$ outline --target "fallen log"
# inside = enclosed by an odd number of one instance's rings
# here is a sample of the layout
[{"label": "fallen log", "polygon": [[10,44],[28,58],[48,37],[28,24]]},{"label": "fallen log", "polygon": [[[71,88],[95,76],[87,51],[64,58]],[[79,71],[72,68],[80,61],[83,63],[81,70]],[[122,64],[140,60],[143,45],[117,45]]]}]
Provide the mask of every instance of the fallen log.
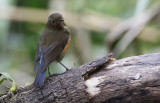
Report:
[{"label": "fallen log", "polygon": [[7,96],[0,97],[0,102],[5,103],[160,103],[160,53],[152,53],[154,54],[149,54],[137,56],[130,57],[114,61],[113,62],[112,54],[95,60],[89,63],[83,65],[77,68],[74,68],[64,73],[60,74],[56,74],[46,78],[44,85],[41,89],[35,88],[31,85],[24,88],[19,89],[16,94],[10,96],[6,95]]}]

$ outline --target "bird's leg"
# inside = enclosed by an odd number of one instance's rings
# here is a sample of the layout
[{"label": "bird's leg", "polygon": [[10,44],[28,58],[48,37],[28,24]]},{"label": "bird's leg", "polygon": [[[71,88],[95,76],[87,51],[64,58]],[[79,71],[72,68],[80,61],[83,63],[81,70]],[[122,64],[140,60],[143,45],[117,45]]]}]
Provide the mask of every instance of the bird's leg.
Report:
[{"label": "bird's leg", "polygon": [[58,62],[67,70],[69,70],[66,66],[59,61]]},{"label": "bird's leg", "polygon": [[49,65],[48,67],[48,75],[51,76],[50,70],[49,69]]}]

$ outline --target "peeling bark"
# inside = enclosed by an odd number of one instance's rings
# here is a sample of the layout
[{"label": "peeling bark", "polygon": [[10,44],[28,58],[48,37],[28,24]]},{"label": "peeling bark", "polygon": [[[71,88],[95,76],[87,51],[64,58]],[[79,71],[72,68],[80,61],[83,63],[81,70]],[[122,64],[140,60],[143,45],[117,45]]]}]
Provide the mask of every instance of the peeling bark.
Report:
[{"label": "peeling bark", "polygon": [[0,97],[0,102],[5,103],[10,103],[8,102],[15,103],[160,103],[160,53],[153,53],[155,54],[150,54],[126,58],[119,60],[117,60],[111,63],[113,61],[112,54],[95,60],[89,63],[83,65],[79,67],[68,71],[62,74],[53,75],[47,78],[46,79],[44,85],[41,89],[35,88],[34,89],[33,85],[22,88],[17,91],[17,93],[11,96],[6,96]]}]

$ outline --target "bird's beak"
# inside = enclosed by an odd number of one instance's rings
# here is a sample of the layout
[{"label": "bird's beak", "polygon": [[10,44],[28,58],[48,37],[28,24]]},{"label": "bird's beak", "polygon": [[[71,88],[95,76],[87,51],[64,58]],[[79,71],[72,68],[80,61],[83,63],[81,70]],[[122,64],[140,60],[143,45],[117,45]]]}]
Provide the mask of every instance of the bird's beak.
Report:
[{"label": "bird's beak", "polygon": [[62,22],[64,22],[64,19],[59,20]]}]

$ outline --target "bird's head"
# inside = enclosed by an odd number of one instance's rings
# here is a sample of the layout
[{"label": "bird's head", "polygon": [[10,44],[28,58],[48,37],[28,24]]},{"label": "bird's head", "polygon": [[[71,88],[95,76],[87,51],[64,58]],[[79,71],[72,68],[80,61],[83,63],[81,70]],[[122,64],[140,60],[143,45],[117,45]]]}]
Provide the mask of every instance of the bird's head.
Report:
[{"label": "bird's head", "polygon": [[48,20],[47,25],[48,25],[53,28],[60,29],[61,29],[65,26],[64,19],[61,14],[57,13],[53,13],[55,14],[51,14],[48,18]]}]

